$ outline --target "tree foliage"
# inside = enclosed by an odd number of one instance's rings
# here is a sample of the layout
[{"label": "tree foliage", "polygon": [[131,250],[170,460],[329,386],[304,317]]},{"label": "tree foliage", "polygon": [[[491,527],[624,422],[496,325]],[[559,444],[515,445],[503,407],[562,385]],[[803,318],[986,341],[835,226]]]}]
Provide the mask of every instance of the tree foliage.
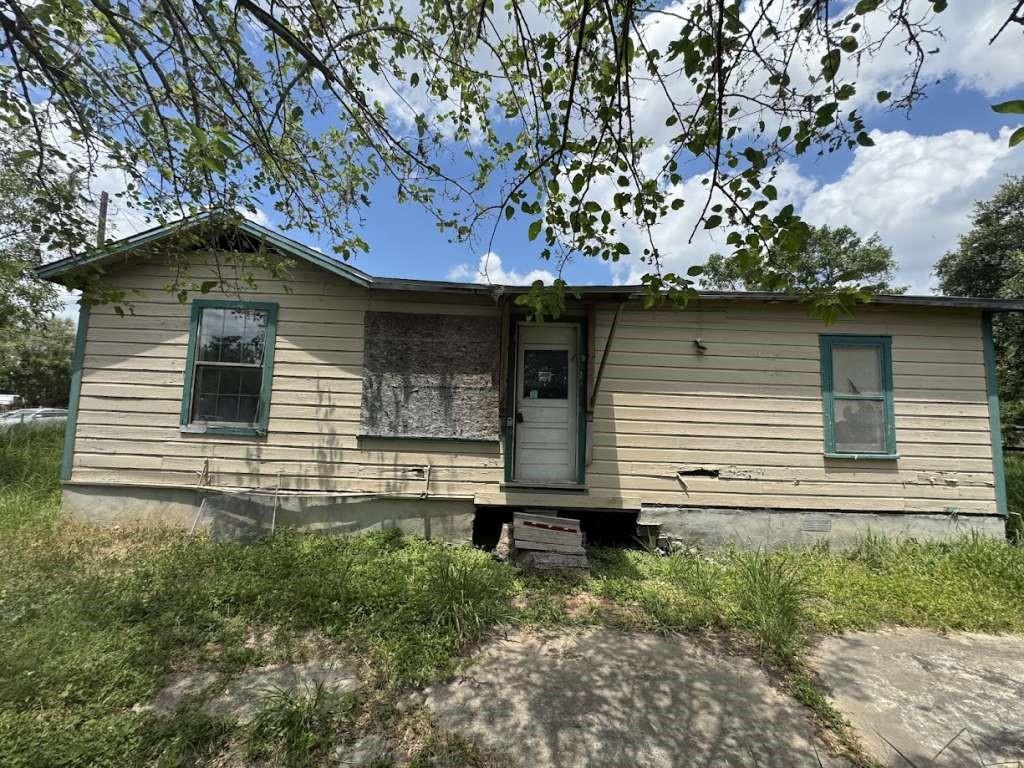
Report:
[{"label": "tree foliage", "polygon": [[20,326],[55,310],[59,306],[56,291],[52,285],[36,279],[31,271],[43,261],[44,252],[42,227],[48,224],[73,229],[77,239],[88,229],[81,205],[82,180],[53,165],[44,167],[42,171],[46,193],[41,195],[39,179],[33,159],[34,153],[23,133],[0,130],[0,337]]},{"label": "tree foliage", "polygon": [[[960,238],[958,248],[942,257],[936,264],[935,271],[941,291],[947,295],[1010,298],[1018,299],[1024,296],[1024,177],[1010,177],[1002,184],[990,200],[976,202],[970,230]],[[995,314],[993,321],[993,340],[997,355],[999,384],[1004,425],[1009,437],[1024,440],[1024,317],[1019,313]]]},{"label": "tree foliage", "polygon": [[[908,109],[921,95],[920,66],[939,41],[937,19],[947,0],[757,0],[712,0],[668,5],[650,0],[512,0],[498,7],[490,0],[362,0],[279,0],[266,4],[251,0],[5,0],[0,15],[0,120],[31,133],[38,170],[58,162],[89,174],[110,162],[129,175],[127,198],[159,221],[201,209],[246,210],[270,201],[286,225],[327,235],[342,258],[367,248],[358,231],[373,188],[385,182],[400,200],[422,204],[454,238],[490,240],[501,223],[517,218],[543,258],[562,264],[573,255],[615,261],[628,256],[644,262],[652,298],[661,289],[684,301],[696,276],[665,273],[653,233],[658,223],[685,206],[696,212],[694,230],[719,230],[747,274],[777,271],[774,261],[799,248],[808,231],[774,184],[781,163],[796,156],[873,144],[860,108],[866,100]],[[857,64],[884,48],[907,52],[906,76],[898,91],[857,95]],[[55,212],[42,215],[44,240],[63,247],[77,239]],[[632,255],[625,232],[645,232],[647,245]]]},{"label": "tree foliage", "polygon": [[715,254],[708,259],[701,280],[702,286],[710,289],[764,291],[812,294],[818,291],[835,292],[854,287],[875,293],[896,294],[905,292],[906,288],[893,285],[897,264],[891,249],[875,233],[865,240],[849,227],[811,227],[808,237],[799,249],[773,260],[773,271],[752,275],[746,273],[737,257]]},{"label": "tree foliage", "polygon": [[20,395],[28,406],[66,407],[68,403],[72,355],[75,341],[75,326],[69,319],[50,317],[7,334],[0,343],[0,391]]}]

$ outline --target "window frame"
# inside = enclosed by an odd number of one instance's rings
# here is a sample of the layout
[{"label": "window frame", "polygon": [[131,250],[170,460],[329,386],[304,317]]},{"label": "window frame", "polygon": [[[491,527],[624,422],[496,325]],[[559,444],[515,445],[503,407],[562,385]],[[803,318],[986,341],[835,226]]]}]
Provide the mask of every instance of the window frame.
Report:
[{"label": "window frame", "polygon": [[[825,447],[825,458],[864,459],[897,459],[892,373],[891,336],[840,334],[823,334],[819,336],[820,346],[820,361]],[[881,452],[849,452],[837,450],[835,440],[835,400],[869,400],[883,403],[885,446]],[[838,347],[867,347],[877,349],[880,353],[882,391],[881,395],[838,395],[834,392],[833,371],[834,367],[833,350]]]},{"label": "window frame", "polygon": [[[184,375],[180,419],[180,432],[189,433],[248,436],[266,436],[268,425],[273,375],[278,307],[276,303],[225,300],[197,299],[192,302],[189,329],[189,340]],[[267,312],[267,317],[257,422],[251,426],[219,422],[193,422],[191,418],[196,372],[196,358],[198,349],[200,321],[203,309],[229,309]]]}]

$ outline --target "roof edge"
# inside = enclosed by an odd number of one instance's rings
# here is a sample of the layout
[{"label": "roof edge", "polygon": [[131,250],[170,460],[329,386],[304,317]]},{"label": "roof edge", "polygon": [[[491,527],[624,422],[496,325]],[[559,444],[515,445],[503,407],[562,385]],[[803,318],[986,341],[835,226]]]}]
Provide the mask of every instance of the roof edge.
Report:
[{"label": "roof edge", "polygon": [[[35,270],[38,277],[47,280],[53,280],[72,271],[95,264],[167,238],[186,229],[215,221],[219,215],[205,212],[164,225],[160,225],[113,242],[108,245],[42,265]],[[363,287],[369,287],[373,282],[372,276],[356,268],[331,258],[297,241],[244,218],[231,224],[238,230],[272,246],[287,255],[304,260]]]},{"label": "roof edge", "polygon": [[[392,277],[376,277],[321,253],[291,238],[242,217],[232,224],[239,230],[281,251],[286,255],[301,259],[362,287],[390,291],[420,291],[470,295],[521,295],[529,290],[529,286],[428,280]],[[219,214],[205,212],[123,238],[104,247],[42,265],[35,270],[37,277],[53,281],[71,271],[94,264],[168,237],[182,230],[215,220]],[[914,306],[953,309],[973,309],[997,312],[1024,311],[1024,299],[1003,299],[976,297],[954,297],[931,295],[876,295],[867,303],[879,305]],[[799,294],[733,291],[700,291],[700,301],[757,301],[771,303],[802,303],[807,300]],[[644,297],[647,289],[639,285],[593,285],[571,287],[572,292],[592,296],[601,295],[625,300]]]}]

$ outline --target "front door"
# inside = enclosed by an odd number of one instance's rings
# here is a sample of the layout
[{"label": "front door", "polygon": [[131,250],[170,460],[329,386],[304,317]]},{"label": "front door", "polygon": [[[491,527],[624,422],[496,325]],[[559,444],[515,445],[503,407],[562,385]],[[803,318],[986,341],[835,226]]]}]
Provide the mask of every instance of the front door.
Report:
[{"label": "front door", "polygon": [[547,323],[541,324],[521,323],[518,329],[514,478],[521,481],[576,482],[577,420],[578,325]]}]

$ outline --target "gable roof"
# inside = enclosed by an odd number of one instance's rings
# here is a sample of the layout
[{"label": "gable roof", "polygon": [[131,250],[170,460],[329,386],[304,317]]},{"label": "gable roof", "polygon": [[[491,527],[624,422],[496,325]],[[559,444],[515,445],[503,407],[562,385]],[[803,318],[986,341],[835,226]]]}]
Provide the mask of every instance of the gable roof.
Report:
[{"label": "gable roof", "polygon": [[[529,290],[529,286],[455,282],[374,276],[328,256],[297,241],[247,219],[242,218],[230,223],[234,229],[280,251],[284,255],[305,261],[362,287],[379,290],[434,292],[467,295],[522,294]],[[218,215],[211,213],[204,213],[144,231],[83,254],[64,258],[38,267],[35,272],[40,278],[58,282],[62,276],[83,267],[115,261],[118,256],[126,257],[134,250],[168,240],[190,229],[218,224]],[[1024,299],[1005,299],[927,295],[876,295],[870,304],[970,309],[993,311],[1024,311]],[[804,298],[794,294],[736,291],[700,291],[700,301],[743,300],[788,303],[800,303]],[[637,285],[574,286],[580,294],[626,300],[646,296],[645,288]]]},{"label": "gable roof", "polygon": [[[52,281],[65,274],[90,265],[99,265],[114,260],[117,256],[126,255],[138,248],[169,240],[189,230],[218,224],[218,218],[215,214],[204,213],[150,229],[114,242],[102,248],[98,248],[79,255],[69,257],[43,265],[36,270],[38,277]],[[372,277],[361,270],[329,257],[303,244],[247,219],[231,222],[234,229],[258,240],[288,256],[308,262],[363,287],[369,287],[373,281]]]}]

